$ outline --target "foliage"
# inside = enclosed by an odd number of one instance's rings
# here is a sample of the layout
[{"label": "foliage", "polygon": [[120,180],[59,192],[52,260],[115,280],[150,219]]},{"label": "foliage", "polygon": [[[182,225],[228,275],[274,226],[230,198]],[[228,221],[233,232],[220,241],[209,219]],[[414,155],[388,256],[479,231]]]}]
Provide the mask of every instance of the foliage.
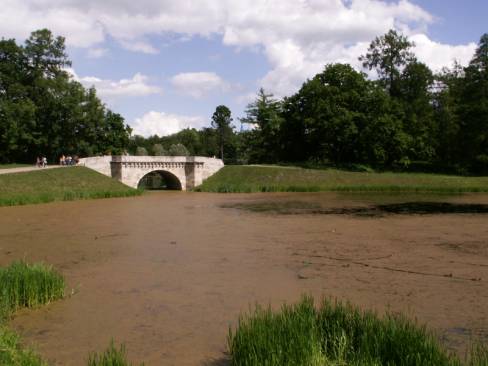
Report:
[{"label": "foliage", "polygon": [[189,156],[189,152],[188,150],[183,144],[179,143],[178,144],[174,144],[170,146],[168,153],[171,156]]},{"label": "foliage", "polygon": [[138,156],[147,156],[148,154],[148,152],[146,148],[142,147],[137,147],[136,150],[135,155]]},{"label": "foliage", "polygon": [[158,143],[154,143],[152,147],[152,151],[154,156],[163,156],[168,155],[168,151],[165,150],[162,144]]},{"label": "foliage", "polygon": [[248,162],[275,162],[281,153],[281,148],[279,138],[280,129],[282,121],[281,112],[281,104],[278,100],[274,99],[272,94],[267,94],[261,87],[256,98],[253,102],[247,105],[245,118],[240,119],[241,123],[249,125],[254,128],[243,135],[246,139],[245,148],[246,146],[249,155],[243,158]]},{"label": "foliage", "polygon": [[68,201],[82,199],[104,198],[115,197],[127,197],[141,194],[141,191],[128,187],[117,181],[87,168],[81,167],[64,167],[66,168],[49,169],[20,173],[0,175],[0,206],[6,206],[32,204],[56,201]]},{"label": "foliage", "polygon": [[[459,366],[463,364],[459,358],[447,352],[426,328],[400,315],[386,314],[383,318],[370,311],[363,311],[351,305],[323,300],[319,307],[315,307],[313,297],[304,297],[297,305],[284,305],[279,312],[273,312],[270,308],[264,309],[258,306],[253,312],[240,317],[236,331],[229,330],[228,342],[232,366],[274,365],[285,366],[345,365],[356,366],[380,366],[384,365],[413,366],[425,365],[450,366]],[[486,348],[481,346],[474,350],[465,365],[485,366],[488,361]]]},{"label": "foliage", "polygon": [[17,45],[14,39],[0,41],[0,162],[34,162],[37,155],[44,155],[50,160],[56,160],[62,154],[68,155],[119,154],[128,146],[131,130],[120,115],[107,109],[98,98],[93,88],[87,90],[79,83],[73,80],[64,69],[71,64],[65,51],[65,41],[63,37],[55,37],[47,28],[32,33],[23,45]]},{"label": "foliage", "polygon": [[212,127],[216,129],[219,148],[220,158],[224,161],[224,147],[228,141],[233,132],[233,127],[231,124],[232,121],[231,112],[227,106],[219,105],[212,116]]}]

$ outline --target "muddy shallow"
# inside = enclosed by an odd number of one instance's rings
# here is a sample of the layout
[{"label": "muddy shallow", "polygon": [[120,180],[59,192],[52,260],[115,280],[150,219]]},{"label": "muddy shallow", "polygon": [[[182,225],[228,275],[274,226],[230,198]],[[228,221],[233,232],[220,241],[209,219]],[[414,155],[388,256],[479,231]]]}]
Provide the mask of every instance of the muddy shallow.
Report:
[{"label": "muddy shallow", "polygon": [[[133,198],[70,202],[20,207],[0,208],[0,266],[16,259],[50,262],[66,276],[72,296],[42,309],[18,313],[10,325],[29,343],[34,343],[41,354],[54,365],[85,365],[89,351],[104,349],[112,339],[125,343],[131,361],[145,361],[146,365],[224,365],[228,326],[235,324],[239,314],[257,302],[274,306],[298,300],[302,292],[345,299],[366,308],[404,312],[433,328],[449,347],[461,353],[473,337],[488,340],[488,214],[384,214],[377,216],[362,216],[345,214],[313,214],[309,212],[277,213],[273,211],[257,212],[223,205],[263,202],[301,201],[329,208],[366,206],[375,203],[390,203],[419,200],[419,196],[338,195],[333,193],[225,195],[197,193],[161,192]],[[422,197],[422,201],[488,204],[488,195],[466,195],[451,197]]]}]

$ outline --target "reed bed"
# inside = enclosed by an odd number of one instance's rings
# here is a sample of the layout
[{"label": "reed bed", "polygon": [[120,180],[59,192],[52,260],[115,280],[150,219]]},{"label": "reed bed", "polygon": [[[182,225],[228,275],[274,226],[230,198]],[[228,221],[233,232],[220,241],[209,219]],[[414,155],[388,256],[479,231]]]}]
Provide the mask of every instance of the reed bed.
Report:
[{"label": "reed bed", "polygon": [[229,330],[228,345],[233,366],[388,366],[488,366],[488,348],[477,345],[463,363],[457,356],[446,351],[438,341],[436,337],[424,327],[402,316],[388,314],[382,318],[372,312],[360,310],[350,305],[325,300],[316,308],[312,297],[304,297],[297,305],[284,305],[280,312],[274,312],[269,308],[258,307],[248,314],[240,317],[237,328]]},{"label": "reed bed", "polygon": [[[93,353],[89,355],[87,366],[133,366],[127,359],[126,350],[123,344],[118,348],[115,345],[113,341],[111,341],[110,345],[104,352],[100,353]],[[142,363],[141,366],[145,366]]]},{"label": "reed bed", "polygon": [[21,347],[19,336],[9,330],[4,326],[0,325],[0,365],[11,366],[48,366],[48,364],[41,359],[32,349]]},{"label": "reed bed", "polygon": [[142,194],[142,191],[128,187],[114,179],[105,176],[99,173],[84,167],[66,167],[64,168],[33,171],[29,172],[8,174],[0,175],[0,206],[7,206],[33,204],[46,203],[56,201],[69,201],[85,199],[93,199],[136,196]]},{"label": "reed bed", "polygon": [[305,169],[297,167],[262,166],[226,166],[195,189],[197,191],[227,193],[276,192],[307,192],[330,191],[355,192],[423,192],[446,193],[481,192],[488,192],[488,177],[468,177],[447,175],[416,173],[396,173],[354,172],[335,169]]},{"label": "reed bed", "polygon": [[36,307],[47,304],[64,296],[65,282],[63,276],[56,271],[50,266],[43,264],[28,264],[22,261],[12,263],[9,267],[4,268],[0,268],[0,304],[4,317],[21,308],[29,308]]}]

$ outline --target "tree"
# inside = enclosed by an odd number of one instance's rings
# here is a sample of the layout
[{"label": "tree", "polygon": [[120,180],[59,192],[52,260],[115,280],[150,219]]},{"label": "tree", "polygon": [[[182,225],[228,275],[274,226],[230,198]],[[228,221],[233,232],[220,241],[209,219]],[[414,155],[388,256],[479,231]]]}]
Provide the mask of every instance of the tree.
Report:
[{"label": "tree", "polygon": [[[256,98],[252,103],[248,104],[245,112],[247,117],[240,119],[241,123],[252,125],[257,130],[253,133],[254,138],[248,140],[252,145],[252,152],[249,157],[252,162],[276,162],[280,153],[279,131],[282,120],[281,115],[281,103],[277,100],[273,98],[273,94],[267,94],[261,87]],[[245,136],[250,136],[250,133]]]},{"label": "tree", "polygon": [[183,144],[179,143],[178,144],[174,144],[170,146],[168,153],[171,156],[189,156],[189,152],[188,150]]},{"label": "tree", "polygon": [[411,62],[415,61],[415,57],[411,50],[414,44],[408,40],[404,35],[398,34],[395,30],[391,30],[381,37],[376,37],[370,45],[366,54],[359,57],[364,67],[370,70],[375,69],[377,72],[382,84],[391,96],[395,97],[399,95],[399,80],[403,68]]},{"label": "tree", "polygon": [[476,166],[476,170],[483,172],[488,172],[488,34],[484,34],[481,38],[475,54],[468,67],[464,69],[465,75],[460,101],[461,105],[459,109],[460,119],[460,138],[465,146],[463,150],[462,160],[466,163]]},{"label": "tree", "polygon": [[148,154],[147,150],[146,149],[146,148],[140,146],[139,145],[136,149],[135,155],[138,156],[147,156]]},{"label": "tree", "polygon": [[434,111],[432,103],[432,88],[434,81],[434,77],[432,71],[423,63],[417,61],[413,61],[406,65],[401,75],[400,81],[399,100],[401,101],[404,112],[404,131],[409,134],[411,143],[409,147],[410,152],[409,157],[416,160],[430,161],[435,157],[436,145],[436,127],[434,117]]},{"label": "tree", "polygon": [[232,135],[233,131],[231,112],[227,106],[223,105],[219,105],[216,109],[212,117],[212,127],[217,131],[219,148],[220,152],[220,158],[224,161],[224,145],[229,142],[230,136]]},{"label": "tree", "polygon": [[157,143],[153,145],[152,150],[154,156],[163,156],[168,155],[168,153],[164,148],[162,144],[158,143]]}]

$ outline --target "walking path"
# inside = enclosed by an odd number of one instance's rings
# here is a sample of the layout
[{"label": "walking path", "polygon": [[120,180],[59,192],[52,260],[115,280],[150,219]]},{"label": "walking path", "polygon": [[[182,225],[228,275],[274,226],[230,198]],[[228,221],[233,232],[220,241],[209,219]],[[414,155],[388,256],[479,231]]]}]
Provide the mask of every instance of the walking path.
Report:
[{"label": "walking path", "polygon": [[27,167],[23,167],[4,169],[0,169],[0,175],[3,174],[19,173],[32,171],[48,169],[60,168],[63,166],[55,165],[51,165],[53,166],[48,166],[44,168],[40,168],[35,166]]}]

